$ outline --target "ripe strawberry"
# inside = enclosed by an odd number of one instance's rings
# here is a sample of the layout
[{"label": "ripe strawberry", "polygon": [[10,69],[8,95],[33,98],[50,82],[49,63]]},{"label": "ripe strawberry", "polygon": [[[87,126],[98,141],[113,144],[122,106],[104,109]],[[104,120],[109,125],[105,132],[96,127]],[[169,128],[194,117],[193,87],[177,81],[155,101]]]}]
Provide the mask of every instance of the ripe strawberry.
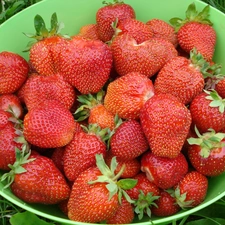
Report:
[{"label": "ripe strawberry", "polygon": [[100,91],[105,84],[109,78],[112,65],[112,53],[110,47],[106,44],[99,40],[95,40],[87,39],[80,37],[75,36],[71,41],[67,43],[66,51],[62,51],[58,58],[58,63],[59,73],[62,74],[66,81],[67,81],[75,87],[76,87],[81,94],[96,93]]},{"label": "ripe strawberry", "polygon": [[31,203],[54,204],[58,203],[68,198],[70,194],[70,189],[64,177],[54,164],[51,159],[48,158],[37,153],[33,153],[31,152],[27,154],[23,151],[17,153],[17,161],[9,167],[12,169],[8,174],[3,174],[3,180],[9,178],[6,176],[12,176],[9,184],[14,195],[26,202]]},{"label": "ripe strawberry", "polygon": [[192,122],[198,129],[201,133],[203,133],[207,132],[209,128],[214,129],[216,133],[225,127],[225,116],[223,99],[219,96],[215,90],[210,90],[212,91],[205,91],[196,96],[193,100],[190,105],[190,110],[192,117]]},{"label": "ripe strawberry", "polygon": [[218,80],[218,81],[215,85],[214,89],[216,90],[220,97],[221,96],[223,98],[225,98],[225,78],[223,77],[222,79]]},{"label": "ripe strawberry", "polygon": [[30,143],[38,147],[45,148],[53,148],[62,147],[68,144],[72,140],[75,130],[75,122],[73,117],[69,110],[64,107],[59,101],[55,100],[49,100],[41,103],[37,106],[28,111],[24,118],[24,131],[23,131],[25,139]]},{"label": "ripe strawberry", "polygon": [[43,102],[47,100],[53,100],[51,99],[57,100],[63,104],[67,109],[71,108],[75,100],[76,96],[74,89],[70,84],[65,81],[61,75],[57,74],[46,76],[36,74],[32,74],[26,81],[23,94],[24,94],[24,99],[27,109],[29,110]]},{"label": "ripe strawberry", "polygon": [[169,21],[175,28],[177,32],[177,36],[178,42],[181,48],[188,53],[195,47],[203,56],[207,61],[211,61],[213,57],[215,48],[216,40],[216,32],[212,26],[213,25],[209,19],[209,15],[210,5],[205,6],[203,10],[199,14],[196,8],[195,3],[191,3],[187,9],[186,13],[186,17],[184,20],[179,18],[173,18]]},{"label": "ripe strawberry", "polygon": [[50,157],[53,162],[60,171],[62,173],[64,173],[64,167],[63,158],[65,150],[65,147],[61,147],[54,149],[54,150],[51,156],[52,157]]},{"label": "ripe strawberry", "polygon": [[115,35],[128,34],[134,38],[136,40],[137,44],[141,44],[141,43],[150,39],[154,36],[153,35],[152,29],[143,22],[134,18],[125,18],[127,19],[120,20],[117,25],[115,29]]},{"label": "ripe strawberry", "polygon": [[78,35],[88,39],[99,40],[97,28],[97,24],[87,24],[81,27],[79,32]]},{"label": "ripe strawberry", "polygon": [[199,172],[206,176],[217,176],[224,172],[225,170],[225,150],[224,146],[225,142],[225,134],[223,133],[217,133],[213,130],[210,129],[208,132],[202,134],[202,136],[198,131],[196,127],[195,130],[197,137],[191,137],[187,139],[187,140],[189,144],[188,153],[188,157],[193,167]]},{"label": "ripe strawberry", "polygon": [[151,151],[157,156],[173,158],[177,157],[179,154],[185,141],[189,131],[191,123],[191,115],[189,110],[174,96],[170,94],[156,94],[147,101],[143,107],[140,112],[140,120],[143,130],[148,141],[150,146]]},{"label": "ripe strawberry", "polygon": [[105,3],[106,5],[100,8],[96,13],[96,18],[98,35],[100,39],[104,42],[110,41],[112,38],[114,34],[114,30],[112,26],[112,24],[116,19],[119,21],[126,18],[134,18],[136,17],[134,9],[129,5],[120,0],[114,0],[113,3]]},{"label": "ripe strawberry", "polygon": [[131,189],[126,191],[128,195],[129,195],[131,199],[135,200],[134,207],[135,205],[135,213],[138,214],[138,218],[141,219],[143,218],[144,213],[148,215],[151,219],[151,209],[154,204],[155,200],[158,199],[159,193],[160,195],[160,190],[154,183],[150,182],[146,176],[146,174],[142,172],[140,172],[140,173],[133,177],[133,179],[137,180],[137,184]]},{"label": "ripe strawberry", "polygon": [[0,53],[0,94],[11,94],[15,92],[20,88],[27,78],[29,70],[29,66],[26,60],[21,56],[15,53],[11,52],[4,51]]},{"label": "ripe strawberry", "polygon": [[[164,66],[160,71],[157,76],[154,84],[155,92],[158,93],[170,93],[177,97],[180,101],[186,105],[192,101],[194,97],[201,93],[204,87],[204,78],[200,68],[203,67],[202,63],[202,59],[201,55],[196,53],[196,51],[191,51],[190,59],[180,56],[175,57],[167,63]],[[199,66],[200,62],[201,65]]]},{"label": "ripe strawberry", "polygon": [[112,113],[106,109],[103,103],[104,101],[105,92],[102,90],[95,94],[93,94],[79,95],[77,100],[80,104],[76,110],[74,114],[77,121],[82,121],[86,119],[87,119],[88,123],[91,124],[97,124],[103,129],[108,127],[111,130],[113,130],[115,126],[114,117],[115,117],[113,113]]},{"label": "ripe strawberry", "polygon": [[148,151],[142,156],[141,161],[141,170],[146,173],[147,178],[153,183],[162,189],[167,189],[171,188],[177,184],[184,176],[188,171],[188,163],[186,159],[182,153],[180,153],[176,158],[161,157],[154,155],[152,152]]},{"label": "ripe strawberry", "polygon": [[[117,163],[118,164],[115,171],[115,174],[118,174],[120,170],[124,167],[124,170],[120,177],[123,178],[131,178],[138,174],[140,172],[141,166],[141,165],[138,159],[136,158],[128,160],[124,159],[120,159],[119,157],[116,157]],[[112,158],[115,157],[112,153],[111,150],[108,150],[105,157],[105,161],[108,166],[110,166],[111,162],[112,162]]]},{"label": "ripe strawberry", "polygon": [[138,72],[131,72],[109,83],[104,100],[104,105],[107,110],[111,112],[115,115],[116,113],[120,118],[127,119],[138,119],[140,110],[143,106],[146,101],[154,95],[154,89],[152,81],[142,74]]},{"label": "ripe strawberry", "polygon": [[116,211],[113,216],[106,220],[106,224],[130,224],[133,220],[135,215],[134,212],[133,207],[130,202],[129,202],[124,198],[123,197],[121,203]]},{"label": "ripe strawberry", "polygon": [[96,155],[96,165],[98,166],[91,167],[82,172],[77,178],[74,183],[72,189],[68,204],[68,217],[72,220],[76,221],[94,223],[103,221],[107,220],[113,216],[119,208],[123,196],[130,201],[129,196],[125,194],[124,187],[127,189],[132,188],[136,183],[136,181],[131,179],[127,180],[123,179],[119,180],[119,173],[115,177],[114,171],[116,167],[116,162],[114,158],[110,168],[106,166],[102,155]]},{"label": "ripe strawberry", "polygon": [[22,119],[20,118],[22,118],[24,114],[24,110],[18,97],[14,94],[2,94],[4,95],[0,95],[0,109],[11,113],[15,116],[14,117]]},{"label": "ripe strawberry", "polygon": [[110,149],[113,155],[119,158],[124,160],[128,160],[133,159],[139,156],[147,150],[149,146],[147,140],[143,131],[141,125],[138,121],[134,120],[128,120],[121,123],[118,128],[116,128],[115,132],[110,139]]},{"label": "ripe strawberry", "polygon": [[67,43],[67,39],[59,33],[61,28],[62,28],[62,24],[58,23],[57,15],[54,13],[51,18],[51,29],[48,30],[45,25],[45,21],[43,19],[40,15],[36,15],[34,19],[34,24],[36,24],[35,28],[37,33],[33,35],[25,34],[30,38],[34,38],[36,42],[34,42],[30,47],[28,44],[29,58],[29,62],[34,71],[40,74],[47,76],[58,73],[58,68],[56,63],[58,60],[58,54],[61,53],[55,50],[63,51],[61,50],[66,48],[65,47]]},{"label": "ripe strawberry", "polygon": [[87,132],[84,131],[75,133],[73,138],[70,142],[65,148],[64,157],[63,155],[64,171],[66,176],[68,180],[73,181],[75,181],[79,174],[90,167],[94,167],[96,162],[95,158],[96,153],[97,154],[101,154],[105,157],[107,148],[105,143],[104,141],[105,135],[107,135],[108,130],[107,128],[102,130],[100,127],[95,124],[93,124],[88,126],[87,131]]},{"label": "ripe strawberry", "polygon": [[163,20],[162,19],[154,18],[155,19],[148,20],[146,23],[151,29],[153,33],[153,37],[156,37],[163,38],[169,41],[176,47],[177,47],[178,43],[177,39],[177,35],[173,26],[170,25],[170,24]]},{"label": "ripe strawberry", "polygon": [[152,38],[140,44],[138,44],[134,38],[128,34],[123,34],[116,37],[113,41],[111,45],[112,53],[113,51],[114,66],[117,72],[120,76],[124,76],[126,74],[132,72],[138,72],[143,74],[147,76],[147,77],[151,77],[157,73],[163,66],[166,62],[177,55],[177,51],[171,42],[164,39],[158,38]]},{"label": "ripe strawberry", "polygon": [[5,170],[9,170],[11,169],[7,166],[10,164],[13,164],[15,160],[15,148],[21,149],[22,145],[21,143],[17,143],[16,138],[20,135],[16,134],[16,131],[14,127],[14,123],[8,120],[11,118],[11,114],[1,109],[0,110],[0,147],[1,145],[0,152],[0,156],[1,154],[0,161],[0,169]]},{"label": "ripe strawberry", "polygon": [[182,208],[190,207],[194,207],[198,205],[203,202],[207,193],[208,187],[208,181],[207,177],[200,173],[196,171],[192,171],[187,173],[184,177],[179,183],[175,189],[175,196],[177,204]]},{"label": "ripe strawberry", "polygon": [[155,202],[156,206],[153,206],[151,209],[153,215],[163,217],[174,215],[176,213],[180,210],[180,208],[178,204],[176,204],[176,199],[170,195],[167,191],[161,189],[160,196]]},{"label": "ripe strawberry", "polygon": [[83,37],[75,36],[69,40],[59,35],[59,27],[56,15],[54,12],[51,20],[54,25],[50,31],[47,30],[41,17],[37,15],[35,18],[35,23],[39,24],[41,22],[42,26],[37,26],[43,29],[37,29],[37,37],[39,41],[32,45],[30,49],[30,62],[38,73],[47,76],[58,73],[64,77],[66,81],[76,88],[83,94],[98,92],[109,78],[110,72],[112,65],[112,54],[110,48],[106,44],[99,40],[95,40],[87,39]]}]

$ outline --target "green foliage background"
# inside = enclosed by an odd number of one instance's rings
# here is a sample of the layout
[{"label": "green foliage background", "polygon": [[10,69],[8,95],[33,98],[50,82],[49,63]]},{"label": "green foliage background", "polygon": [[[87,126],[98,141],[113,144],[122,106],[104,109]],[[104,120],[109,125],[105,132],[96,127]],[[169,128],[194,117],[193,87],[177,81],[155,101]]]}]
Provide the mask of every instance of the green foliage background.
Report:
[{"label": "green foliage background", "polygon": [[[47,221],[43,218],[40,218],[33,214],[29,212],[27,212],[20,208],[14,205],[0,196],[0,225],[20,225],[24,224],[28,225],[26,221],[29,221],[29,225],[54,225],[60,225],[52,221]],[[202,210],[201,210],[190,216],[188,216],[179,221],[173,221],[170,225],[225,225],[225,198],[219,200],[215,203]],[[15,14],[24,9],[42,0],[0,0],[0,24],[1,24]],[[216,8],[225,14],[225,0],[201,0]]]}]

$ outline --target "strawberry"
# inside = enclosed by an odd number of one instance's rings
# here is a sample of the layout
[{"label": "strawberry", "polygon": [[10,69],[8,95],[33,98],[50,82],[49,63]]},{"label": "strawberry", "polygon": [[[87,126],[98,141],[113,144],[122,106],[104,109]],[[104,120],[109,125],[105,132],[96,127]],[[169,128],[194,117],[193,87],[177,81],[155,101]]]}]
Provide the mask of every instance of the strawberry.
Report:
[{"label": "strawberry", "polygon": [[87,128],[85,133],[85,130],[81,132],[76,132],[68,145],[66,145],[64,155],[63,157],[64,169],[65,174],[68,180],[73,181],[78,177],[80,173],[89,168],[95,166],[96,161],[95,159],[95,155],[98,154],[103,154],[104,158],[105,157],[107,148],[104,139],[108,133],[108,129],[100,129],[99,125],[94,124],[90,124]]},{"label": "strawberry", "polygon": [[[120,157],[116,157],[117,163],[118,164],[115,171],[115,174],[118,174],[119,172],[125,164],[125,168],[123,172],[120,177],[123,178],[131,178],[135,176],[140,172],[141,166],[141,165],[138,159],[136,158],[134,158],[129,160],[123,159],[118,158]],[[112,162],[112,158],[115,157],[112,153],[111,150],[108,150],[105,157],[105,161],[108,166],[110,166],[111,162]]]},{"label": "strawberry", "polygon": [[70,194],[70,189],[64,177],[54,164],[51,159],[48,158],[37,153],[28,152],[26,155],[25,151],[17,151],[17,161],[9,167],[12,169],[8,174],[3,174],[2,180],[6,179],[10,179],[10,182],[6,186],[10,186],[13,194],[22,200],[29,203],[55,204],[68,198]]},{"label": "strawberry", "polygon": [[155,200],[158,199],[159,193],[160,195],[160,190],[154,183],[150,182],[146,176],[146,174],[142,172],[141,172],[132,178],[136,180],[137,180],[137,184],[133,188],[126,191],[131,198],[131,199],[135,200],[134,206],[135,208],[135,213],[138,214],[138,218],[141,219],[143,218],[144,213],[148,215],[151,219],[151,209],[154,204]]},{"label": "strawberry", "polygon": [[131,72],[109,83],[104,100],[104,105],[106,109],[114,114],[117,114],[120,118],[127,119],[138,119],[140,110],[143,106],[146,101],[154,95],[154,87],[152,81],[142,74],[138,72]]},{"label": "strawberry", "polygon": [[81,94],[96,93],[100,91],[105,84],[109,78],[113,60],[111,51],[110,47],[106,44],[99,40],[93,40],[75,36],[72,40],[67,42],[66,51],[62,51],[58,57],[57,65],[59,69],[59,73],[73,86],[76,87]]},{"label": "strawberry", "polygon": [[68,144],[72,140],[75,130],[75,122],[73,117],[70,111],[63,106],[59,101],[55,100],[47,100],[49,101],[42,102],[37,106],[28,111],[24,118],[24,129],[23,131],[25,139],[30,143],[38,147],[45,148],[51,148],[62,147]]},{"label": "strawberry", "polygon": [[175,57],[167,63],[163,67],[158,74],[154,83],[155,93],[170,93],[177,97],[180,101],[186,105],[192,101],[194,97],[201,93],[204,87],[204,78],[200,68],[206,64],[202,63],[202,59],[201,55],[196,53],[196,51],[191,51],[190,55],[190,59],[180,56]]},{"label": "strawberry", "polygon": [[27,80],[25,84],[24,91],[24,99],[27,109],[29,110],[38,105],[42,102],[53,99],[57,100],[63,104],[67,109],[70,109],[74,103],[76,96],[74,89],[70,84],[65,81],[64,80],[62,76],[58,74],[48,75],[50,76],[44,76],[36,74],[32,74]]},{"label": "strawberry", "polygon": [[31,36],[39,40],[30,47],[30,61],[35,70],[40,74],[47,76],[58,73],[62,75],[65,79],[68,82],[83,94],[98,92],[106,82],[109,77],[112,64],[112,54],[110,48],[106,44],[99,40],[92,40],[79,36],[75,36],[69,39],[59,34],[59,28],[61,27],[58,22],[55,12],[51,17],[52,27],[49,31],[45,26],[45,21],[38,15],[34,17],[35,24],[41,24],[41,26],[36,26],[37,35]]},{"label": "strawberry", "polygon": [[54,149],[54,150],[51,156],[52,157],[50,157],[53,162],[60,171],[62,173],[64,173],[64,169],[63,158],[65,150],[65,147],[61,147]]},{"label": "strawberry", "polygon": [[130,224],[133,220],[135,215],[134,212],[133,207],[130,202],[129,202],[124,198],[122,198],[121,203],[113,216],[106,220],[106,224]]},{"label": "strawberry", "polygon": [[119,158],[124,160],[128,160],[133,159],[139,156],[147,150],[149,146],[147,140],[143,131],[141,125],[138,121],[134,120],[128,120],[121,123],[118,128],[116,128],[115,132],[110,139],[110,149],[113,155]]},{"label": "strawberry", "polygon": [[214,89],[216,90],[220,97],[221,96],[223,98],[225,98],[225,79],[223,75],[223,78],[218,80],[218,81],[215,85]]},{"label": "strawberry", "polygon": [[156,206],[154,206],[151,208],[152,214],[156,216],[163,217],[174,215],[176,213],[180,210],[180,208],[178,204],[176,204],[176,199],[170,195],[167,191],[163,190],[161,190],[159,197],[155,202]]},{"label": "strawberry", "polygon": [[177,37],[177,33],[176,35],[174,27],[170,25],[170,24],[165,21],[161,19],[155,18],[152,19],[147,21],[146,23],[151,29],[153,33],[153,37],[156,37],[163,38],[169,41],[170,41],[176,48],[178,44]]},{"label": "strawberry", "polygon": [[134,38],[136,40],[137,44],[141,44],[141,43],[150,39],[154,36],[153,35],[152,29],[143,22],[139,20],[132,18],[125,18],[127,19],[120,20],[117,25],[115,29],[115,35],[128,34]]},{"label": "strawberry", "polygon": [[0,147],[1,145],[0,152],[1,157],[0,160],[0,169],[5,170],[9,170],[11,169],[7,166],[10,164],[13,164],[15,160],[15,148],[21,149],[22,144],[17,142],[16,138],[20,137],[19,136],[16,132],[14,125],[14,123],[8,120],[11,118],[11,114],[1,109],[0,110]]},{"label": "strawberry", "polygon": [[45,22],[41,16],[37,14],[34,19],[36,34],[32,35],[28,34],[24,34],[30,38],[34,38],[36,40],[32,44],[28,44],[27,52],[29,50],[29,62],[31,66],[33,71],[46,76],[58,73],[58,68],[56,63],[58,60],[58,54],[61,54],[57,50],[61,49],[65,49],[68,37],[60,34],[61,29],[63,24],[58,22],[57,16],[55,12],[51,17],[51,28],[49,29],[46,28]]},{"label": "strawberry", "polygon": [[79,32],[78,35],[84,37],[88,39],[98,40],[99,39],[98,37],[97,24],[87,24],[81,27]]},{"label": "strawberry", "polygon": [[216,40],[216,32],[212,26],[213,24],[209,19],[209,15],[210,5],[205,6],[201,12],[198,12],[196,9],[195,3],[191,3],[187,9],[186,13],[186,17],[184,20],[180,18],[173,18],[169,21],[175,28],[177,32],[177,36],[178,42],[181,48],[188,53],[195,47],[203,56],[207,61],[211,61],[213,57],[215,48]]},{"label": "strawberry", "polygon": [[111,40],[114,34],[114,30],[112,26],[112,23],[117,19],[119,23],[119,21],[126,18],[134,18],[136,17],[135,12],[131,5],[125,4],[123,1],[119,0],[114,0],[113,3],[108,3],[104,2],[106,5],[100,8],[96,13],[96,18],[98,37],[104,42],[106,42]]},{"label": "strawberry", "polygon": [[188,171],[188,163],[186,159],[182,153],[180,153],[176,158],[161,157],[154,155],[152,152],[148,151],[142,156],[141,161],[141,170],[146,173],[147,178],[153,183],[162,189],[167,189],[171,188],[177,184],[184,176]]},{"label": "strawberry", "polygon": [[113,130],[115,126],[114,118],[114,114],[107,110],[104,105],[104,100],[105,92],[101,89],[98,93],[94,94],[79,95],[77,99],[78,102],[80,103],[74,114],[77,121],[82,121],[86,119],[87,119],[89,124],[97,124],[103,129],[108,127],[111,130]]},{"label": "strawberry", "polygon": [[110,168],[106,166],[102,155],[96,154],[96,166],[88,168],[81,173],[74,182],[68,204],[68,217],[72,220],[76,221],[94,223],[103,221],[107,220],[113,216],[119,208],[122,201],[122,195],[128,200],[132,202],[129,197],[125,192],[124,188],[128,189],[133,187],[136,183],[136,181],[131,179],[127,180],[123,179],[118,180],[120,173],[115,176],[114,171],[116,167],[116,162],[115,158],[114,158]]},{"label": "strawberry", "polygon": [[223,100],[214,89],[209,91],[205,91],[196,96],[193,100],[190,105],[190,110],[192,117],[192,122],[198,129],[201,133],[203,133],[207,132],[209,128],[214,129],[216,133],[225,127],[225,121],[224,102]]},{"label": "strawberry", "polygon": [[199,172],[206,176],[217,176],[224,172],[225,170],[225,150],[224,146],[225,142],[225,133],[217,133],[213,130],[211,128],[208,132],[201,134],[203,135],[200,134],[196,127],[195,126],[195,131],[197,135],[197,137],[191,137],[187,139],[188,143],[189,143],[188,152],[188,156],[191,163],[194,168]]},{"label": "strawberry", "polygon": [[206,196],[208,188],[208,181],[207,177],[200,173],[196,171],[192,171],[187,173],[179,183],[175,189],[175,196],[177,204],[182,208],[193,207],[197,206],[198,205],[203,202]]},{"label": "strawberry", "polygon": [[27,61],[21,56],[18,54],[11,52],[4,51],[0,53],[0,94],[11,94],[17,91],[22,85],[26,80],[28,75],[29,70],[29,66]]},{"label": "strawberry", "polygon": [[113,41],[111,45],[112,53],[113,51],[114,66],[117,72],[121,77],[128,73],[133,72],[138,72],[143,74],[147,76],[147,77],[151,77],[157,73],[163,66],[168,60],[176,56],[177,56],[177,51],[171,42],[161,38],[152,38],[138,45],[137,41],[133,37],[128,34],[123,34],[116,37]]},{"label": "strawberry", "polygon": [[177,157],[179,154],[185,141],[189,131],[191,123],[191,115],[189,110],[174,96],[170,94],[156,94],[149,99],[147,101],[143,107],[140,112],[140,121],[144,132],[150,146],[151,151],[157,156],[173,158]]},{"label": "strawberry", "polygon": [[24,114],[24,110],[21,103],[19,98],[14,94],[2,94],[4,95],[0,95],[0,109],[11,113],[15,116],[14,117],[22,119],[20,118],[22,118]]}]

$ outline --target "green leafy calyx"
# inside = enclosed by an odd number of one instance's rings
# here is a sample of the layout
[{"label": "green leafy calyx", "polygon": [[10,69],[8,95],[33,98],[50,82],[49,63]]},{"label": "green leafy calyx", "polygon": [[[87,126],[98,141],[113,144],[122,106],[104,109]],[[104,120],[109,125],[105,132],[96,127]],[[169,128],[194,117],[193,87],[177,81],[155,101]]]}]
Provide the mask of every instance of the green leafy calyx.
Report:
[{"label": "green leafy calyx", "polygon": [[175,17],[176,18],[171,18],[169,22],[170,22],[173,27],[174,25],[175,31],[177,31],[181,28],[180,27],[189,22],[196,22],[204,24],[207,24],[211,26],[213,25],[211,21],[209,19],[209,13],[210,7],[209,5],[205,6],[201,12],[198,12],[196,8],[195,3],[193,3],[189,5],[186,11],[186,18],[184,19],[179,18]]},{"label": "green leafy calyx", "polygon": [[115,171],[116,169],[118,164],[116,160],[116,157],[113,157],[111,161],[110,168],[105,162],[102,154],[96,154],[96,164],[102,175],[99,176],[96,180],[92,181],[89,182],[90,185],[98,183],[106,183],[106,188],[108,189],[109,193],[109,200],[116,194],[118,194],[118,199],[121,204],[122,198],[124,196],[126,200],[131,203],[135,203],[134,202],[125,191],[132,188],[136,185],[137,181],[138,180],[130,179],[120,179],[120,178],[124,171],[125,167],[125,165],[123,165],[120,171],[116,174],[115,175]]},{"label": "green leafy calyx", "polygon": [[211,151],[216,148],[220,148],[224,146],[225,144],[225,143],[221,141],[225,138],[225,133],[221,133],[221,132],[216,133],[215,130],[211,129],[209,129],[209,131],[204,133],[201,135],[198,130],[196,126],[195,127],[195,132],[197,136],[197,138],[193,138],[193,137],[187,139],[188,143],[191,145],[197,145],[201,147],[200,155],[204,158],[210,157],[209,156]]}]

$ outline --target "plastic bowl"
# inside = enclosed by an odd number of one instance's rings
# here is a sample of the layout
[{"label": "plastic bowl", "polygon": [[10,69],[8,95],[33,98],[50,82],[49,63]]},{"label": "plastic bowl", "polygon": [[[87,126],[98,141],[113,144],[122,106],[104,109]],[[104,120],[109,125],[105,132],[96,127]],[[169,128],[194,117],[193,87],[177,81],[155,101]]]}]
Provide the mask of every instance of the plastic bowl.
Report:
[{"label": "plastic bowl", "polygon": [[[71,35],[76,34],[81,26],[90,23],[95,23],[95,13],[102,5],[102,0],[44,0],[28,8],[17,14],[0,26],[0,51],[12,51],[18,53],[28,60],[28,53],[23,52],[29,40],[23,33],[35,33],[33,21],[35,15],[39,14],[48,22],[46,27],[50,27],[50,18],[53,12],[57,12],[58,20],[64,22],[65,27],[62,31],[63,34]],[[136,12],[137,19],[138,19],[144,22],[152,18],[159,18],[168,21],[171,17],[177,17],[184,18],[186,9],[190,3],[195,2],[198,11],[205,7],[205,3],[195,0],[139,0],[126,0],[125,2],[133,6]],[[174,220],[178,220],[186,216],[206,207],[225,196],[225,173],[217,177],[209,178],[209,186],[207,195],[203,203],[194,208],[180,212],[172,216],[160,218],[152,217],[151,220],[154,224],[165,224]],[[78,222],[69,220],[57,207],[37,204],[28,204],[22,201],[13,195],[9,189],[3,189],[4,184],[0,183],[0,195],[16,205],[22,208],[38,215],[58,222],[62,224],[73,224],[80,225],[85,223]],[[225,44],[224,40],[225,34],[225,15],[219,11],[211,7],[210,12],[210,18],[214,25],[213,25],[217,32],[217,43],[214,61],[223,65],[223,72],[225,72]],[[150,220],[147,216],[141,221],[135,219],[132,224],[143,225],[149,225]],[[4,173],[0,171],[0,176]]]}]

